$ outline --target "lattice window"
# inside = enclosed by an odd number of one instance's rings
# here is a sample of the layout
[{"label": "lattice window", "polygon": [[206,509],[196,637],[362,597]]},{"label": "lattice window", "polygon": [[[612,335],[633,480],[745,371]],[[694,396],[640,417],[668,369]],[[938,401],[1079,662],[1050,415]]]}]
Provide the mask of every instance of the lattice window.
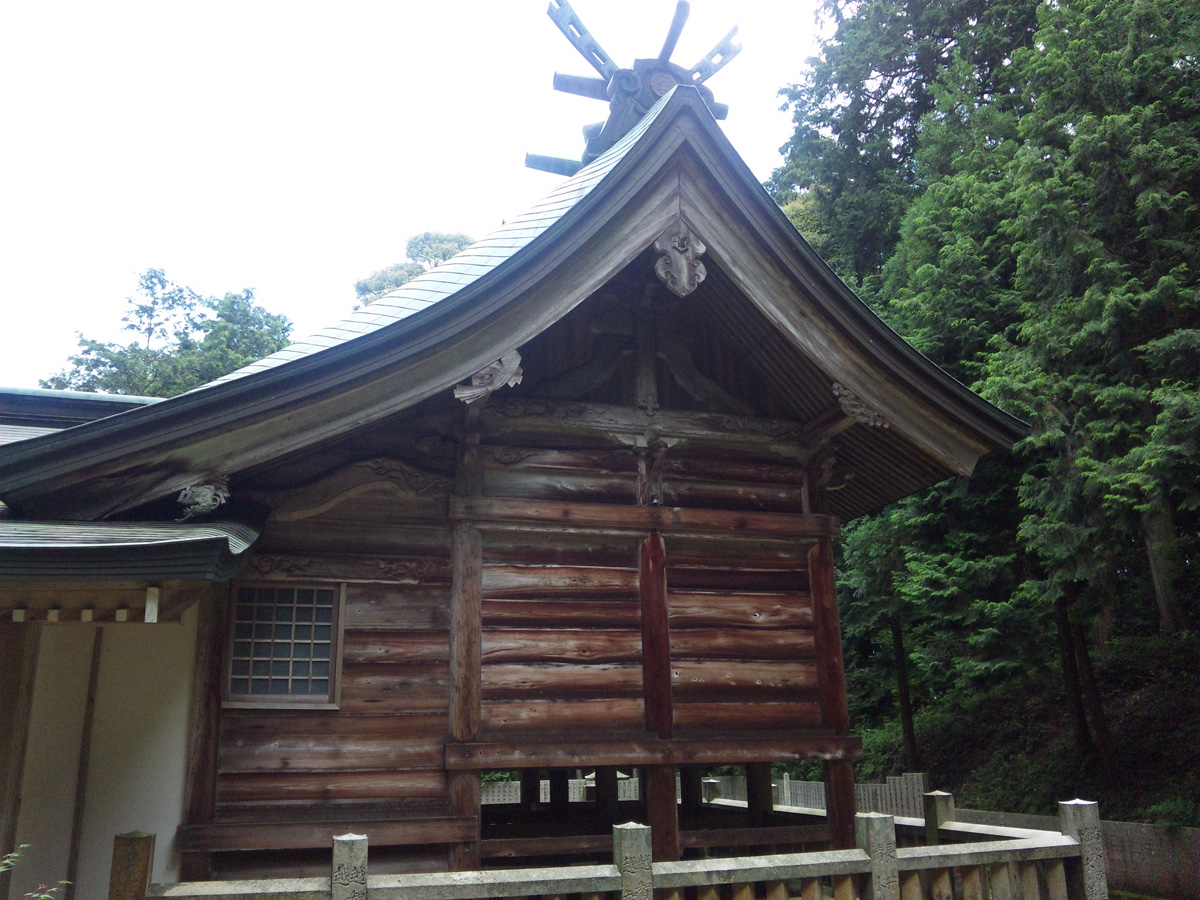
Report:
[{"label": "lattice window", "polygon": [[341,590],[333,586],[240,586],[235,589],[233,608],[226,701],[237,704],[334,704],[337,699],[337,679],[339,667]]}]

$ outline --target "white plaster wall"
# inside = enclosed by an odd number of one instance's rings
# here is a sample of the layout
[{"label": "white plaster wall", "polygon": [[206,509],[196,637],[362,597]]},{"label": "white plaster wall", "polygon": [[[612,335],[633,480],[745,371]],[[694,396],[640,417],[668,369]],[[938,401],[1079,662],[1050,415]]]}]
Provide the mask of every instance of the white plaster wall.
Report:
[{"label": "white plaster wall", "polygon": [[77,900],[103,900],[107,895],[113,835],[137,830],[157,835],[152,880],[177,882],[179,859],[173,836],[182,818],[188,734],[188,715],[194,660],[197,615],[194,607],[185,613],[182,623],[132,624],[107,627],[99,673],[79,863]]},{"label": "white plaster wall", "polygon": [[12,874],[10,897],[19,898],[43,884],[53,885],[66,878],[67,864],[75,798],[75,789],[95,630],[93,626],[41,628],[22,784],[16,844],[28,844]]}]

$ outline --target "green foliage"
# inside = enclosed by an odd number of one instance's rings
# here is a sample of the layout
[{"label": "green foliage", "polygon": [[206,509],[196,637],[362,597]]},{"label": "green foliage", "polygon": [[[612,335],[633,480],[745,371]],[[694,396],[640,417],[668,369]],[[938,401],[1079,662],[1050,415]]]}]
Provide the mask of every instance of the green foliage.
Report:
[{"label": "green foliage", "polygon": [[405,284],[430,269],[445,261],[472,244],[474,240],[466,234],[426,231],[407,240],[406,249],[408,261],[398,263],[375,272],[354,284],[359,304],[368,305],[390,291]]},{"label": "green foliage", "polygon": [[355,291],[360,303],[368,305],[382,295],[406,283],[424,272],[426,267],[417,262],[401,262],[377,271],[355,283]]},{"label": "green foliage", "polygon": [[169,397],[198,387],[285,347],[289,342],[291,322],[254,304],[252,290],[226,294],[224,298],[204,297],[167,279],[162,270],[150,269],[140,277],[137,295],[127,299],[129,310],[123,318],[124,329],[139,336],[132,344],[106,343],[79,336],[80,352],[68,358],[68,367],[40,383],[42,387],[141,396]]},{"label": "green foliage", "polygon": [[[64,880],[53,886],[41,884],[32,891],[26,893],[24,897],[28,900],[57,900],[59,891],[71,882]],[[13,851],[0,855],[0,874],[14,868],[18,862],[24,850],[29,848],[30,844],[20,844]]]},{"label": "green foliage", "polygon": [[[770,186],[794,223],[888,322],[939,365],[1032,425],[1014,454],[846,527],[839,590],[852,714],[866,733],[870,774],[894,772],[900,761],[891,622],[902,622],[924,767],[951,776],[967,801],[1048,812],[1056,792],[1072,786],[1132,815],[1186,818],[1199,799],[1200,759],[1190,753],[1169,788],[1142,775],[1141,798],[1076,762],[1063,710],[1066,695],[1055,632],[1055,600],[1091,635],[1104,707],[1152,734],[1179,715],[1155,704],[1130,705],[1104,679],[1119,677],[1123,644],[1159,629],[1200,623],[1200,219],[1200,7],[1185,0],[1067,0],[1051,4],[986,0],[944,3],[830,0],[824,8],[838,26],[803,80],[785,92],[798,126]],[[1146,753],[1114,728],[1115,754],[1124,770]],[[1026,690],[1025,709],[1007,691]]]},{"label": "green foliage", "polygon": [[406,245],[406,254],[408,258],[429,267],[433,267],[443,262],[465,249],[473,243],[473,238],[463,233],[451,233],[427,231],[410,238]]}]

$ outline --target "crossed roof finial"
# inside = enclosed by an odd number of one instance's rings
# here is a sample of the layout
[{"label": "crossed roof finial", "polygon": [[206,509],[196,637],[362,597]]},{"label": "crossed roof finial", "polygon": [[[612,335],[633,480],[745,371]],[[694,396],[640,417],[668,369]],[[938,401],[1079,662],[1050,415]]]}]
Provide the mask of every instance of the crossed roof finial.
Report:
[{"label": "crossed roof finial", "polygon": [[702,59],[688,70],[670,61],[690,11],[688,0],[679,0],[664,45],[656,58],[634,60],[632,68],[620,68],[595,40],[566,0],[551,0],[548,15],[584,59],[596,70],[600,77],[554,74],[554,89],[609,102],[610,110],[608,120],[583,127],[586,146],[581,161],[527,154],[526,166],[569,176],[596,158],[632,129],[658,99],[679,83],[696,86],[716,119],[724,119],[728,111],[726,104],[716,103],[710,90],[701,85],[740,52],[741,46],[735,42],[736,26]]}]

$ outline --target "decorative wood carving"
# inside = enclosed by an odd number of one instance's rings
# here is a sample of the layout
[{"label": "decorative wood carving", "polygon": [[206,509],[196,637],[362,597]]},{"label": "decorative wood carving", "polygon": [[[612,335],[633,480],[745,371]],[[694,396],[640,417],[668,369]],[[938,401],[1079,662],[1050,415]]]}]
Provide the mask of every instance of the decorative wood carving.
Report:
[{"label": "decorative wood carving", "polygon": [[473,375],[469,385],[457,385],[454,389],[454,397],[468,404],[476,403],[502,386],[514,387],[521,382],[523,374],[520,354],[514,350],[499,359]]},{"label": "decorative wood carving", "polygon": [[382,494],[396,498],[428,497],[448,493],[451,482],[449,478],[422,470],[397,459],[381,457],[355,463],[309,484],[281,491],[259,493],[254,497],[272,507],[272,519],[279,521],[296,521],[316,516],[352,499],[369,494]]},{"label": "decorative wood carving", "polygon": [[215,477],[210,482],[198,484],[188,487],[181,491],[177,499],[184,509],[184,515],[175,521],[181,522],[198,515],[204,515],[214,511],[228,500],[230,496],[226,477]]},{"label": "decorative wood carving", "polygon": [[320,580],[379,582],[390,582],[412,584],[447,583],[449,579],[449,564],[441,561],[393,559],[372,557],[275,555],[271,554],[254,554],[248,564],[248,570],[264,578],[273,579],[298,578]]},{"label": "decorative wood carving", "polygon": [[662,255],[655,264],[655,274],[677,296],[684,297],[693,292],[706,277],[706,269],[699,257],[708,249],[689,227],[680,220],[663,234],[654,242],[654,249]]},{"label": "decorative wood carving", "polygon": [[833,382],[832,387],[833,393],[837,398],[843,412],[856,422],[870,426],[887,429],[891,426],[878,411],[868,406],[865,401],[855,393],[837,382]]}]

